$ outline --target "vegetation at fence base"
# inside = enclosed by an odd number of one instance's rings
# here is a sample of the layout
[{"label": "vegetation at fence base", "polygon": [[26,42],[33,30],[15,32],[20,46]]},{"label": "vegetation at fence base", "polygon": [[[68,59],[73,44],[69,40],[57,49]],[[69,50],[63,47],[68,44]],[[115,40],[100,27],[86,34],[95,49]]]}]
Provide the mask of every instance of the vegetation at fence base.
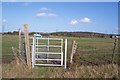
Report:
[{"label": "vegetation at fence base", "polygon": [[83,66],[71,66],[73,67],[71,71],[71,69],[66,71],[65,73],[61,74],[61,76],[59,75],[54,76],[57,77],[55,76],[59,77],[57,76],[61,77],[65,77],[76,78],[80,78],[78,77],[83,78],[108,78],[117,77],[118,73],[117,70],[117,66],[115,65],[110,65],[96,66],[87,66],[81,65]]},{"label": "vegetation at fence base", "polygon": [[20,64],[20,65],[9,64],[8,66],[8,64],[4,64],[4,66],[7,66],[2,68],[4,69],[2,73],[4,78],[117,78],[118,76],[118,65],[114,64],[105,65],[99,66],[92,66],[86,65],[88,66],[83,65],[79,66],[77,65],[73,65],[69,67],[66,69],[65,69],[62,67],[39,67],[37,66],[33,69],[27,69],[23,67],[24,66]]},{"label": "vegetation at fence base", "polygon": [[[106,38],[83,38],[69,37],[65,37],[63,38],[68,38],[68,57],[67,62],[69,62],[70,58],[70,54],[72,49],[72,41],[74,40],[76,41],[78,45],[77,49],[77,53],[73,60],[74,60],[74,64],[72,65],[71,65],[68,63],[68,67],[65,71],[64,67],[43,67],[35,66],[35,68],[31,70],[25,69],[24,70],[23,64],[19,65],[16,65],[16,64],[13,59],[14,59],[13,53],[11,48],[11,44],[16,48],[18,48],[18,36],[10,35],[4,35],[2,39],[3,39],[2,43],[3,67],[3,77],[13,77],[11,78],[21,77],[26,78],[24,77],[35,78],[72,78],[116,78],[118,75],[117,55],[118,51],[117,52],[118,47],[116,47],[115,54],[115,64],[111,63],[113,50],[114,43],[114,39]],[[14,62],[9,62],[9,61],[13,61]],[[10,54],[11,56],[11,57],[9,56]],[[25,71],[26,70],[28,71]]]}]

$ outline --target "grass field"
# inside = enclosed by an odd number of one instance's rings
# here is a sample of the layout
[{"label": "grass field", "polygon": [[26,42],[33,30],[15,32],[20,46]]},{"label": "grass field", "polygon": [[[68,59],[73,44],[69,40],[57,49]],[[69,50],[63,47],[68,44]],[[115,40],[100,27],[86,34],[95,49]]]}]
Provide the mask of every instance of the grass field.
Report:
[{"label": "grass field", "polygon": [[[4,35],[2,38],[2,53],[3,69],[2,74],[3,72],[3,77],[13,77],[11,78],[18,77],[27,77],[31,78],[35,77],[40,78],[110,78],[117,77],[118,73],[118,67],[116,63],[117,63],[117,46],[115,52],[116,53],[115,58],[114,64],[111,63],[113,50],[114,43],[114,39],[104,38],[87,38],[65,37],[63,37],[68,39],[68,57],[67,61],[69,62],[72,45],[72,41],[75,40],[78,44],[76,55],[74,58],[74,64],[70,65],[68,62],[68,67],[65,71],[64,67],[35,67],[34,69],[27,71],[29,70],[24,70],[23,66],[17,65],[13,62],[10,63],[11,60],[12,62],[14,58],[11,46],[18,48],[18,36]],[[15,72],[17,73],[14,73]]]}]

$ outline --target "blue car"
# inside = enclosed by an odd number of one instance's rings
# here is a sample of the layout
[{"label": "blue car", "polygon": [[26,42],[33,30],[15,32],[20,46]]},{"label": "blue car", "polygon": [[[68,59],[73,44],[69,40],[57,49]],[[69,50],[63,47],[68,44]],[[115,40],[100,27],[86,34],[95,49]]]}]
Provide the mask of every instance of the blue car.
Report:
[{"label": "blue car", "polygon": [[34,34],[35,37],[44,37],[40,34]]}]

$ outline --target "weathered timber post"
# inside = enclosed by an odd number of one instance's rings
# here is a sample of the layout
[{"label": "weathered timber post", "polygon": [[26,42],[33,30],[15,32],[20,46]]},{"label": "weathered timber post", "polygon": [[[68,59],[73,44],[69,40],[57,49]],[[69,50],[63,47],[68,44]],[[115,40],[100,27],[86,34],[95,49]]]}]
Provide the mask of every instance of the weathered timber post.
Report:
[{"label": "weathered timber post", "polygon": [[31,63],[30,50],[29,38],[28,25],[26,24],[24,24],[24,29],[25,41],[26,53],[27,60],[27,64],[29,67],[30,69],[31,67]]},{"label": "weathered timber post", "polygon": [[21,30],[19,28],[19,56],[21,53]]},{"label": "weathered timber post", "polygon": [[113,50],[112,59],[112,63],[114,63],[115,57],[115,51],[117,40],[117,38],[115,38],[114,46]]},{"label": "weathered timber post", "polygon": [[76,52],[77,44],[74,40],[73,42],[72,49],[70,60],[71,65],[73,62],[73,57]]}]

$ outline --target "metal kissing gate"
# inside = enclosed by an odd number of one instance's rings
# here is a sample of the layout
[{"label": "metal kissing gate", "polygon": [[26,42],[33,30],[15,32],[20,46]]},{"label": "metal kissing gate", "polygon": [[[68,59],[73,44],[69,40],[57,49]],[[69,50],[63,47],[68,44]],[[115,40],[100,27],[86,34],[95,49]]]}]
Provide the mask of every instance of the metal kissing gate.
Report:
[{"label": "metal kissing gate", "polygon": [[47,38],[33,37],[32,52],[32,67],[37,66],[64,66],[66,69],[67,50],[67,39],[63,40],[65,39],[59,38]]}]

